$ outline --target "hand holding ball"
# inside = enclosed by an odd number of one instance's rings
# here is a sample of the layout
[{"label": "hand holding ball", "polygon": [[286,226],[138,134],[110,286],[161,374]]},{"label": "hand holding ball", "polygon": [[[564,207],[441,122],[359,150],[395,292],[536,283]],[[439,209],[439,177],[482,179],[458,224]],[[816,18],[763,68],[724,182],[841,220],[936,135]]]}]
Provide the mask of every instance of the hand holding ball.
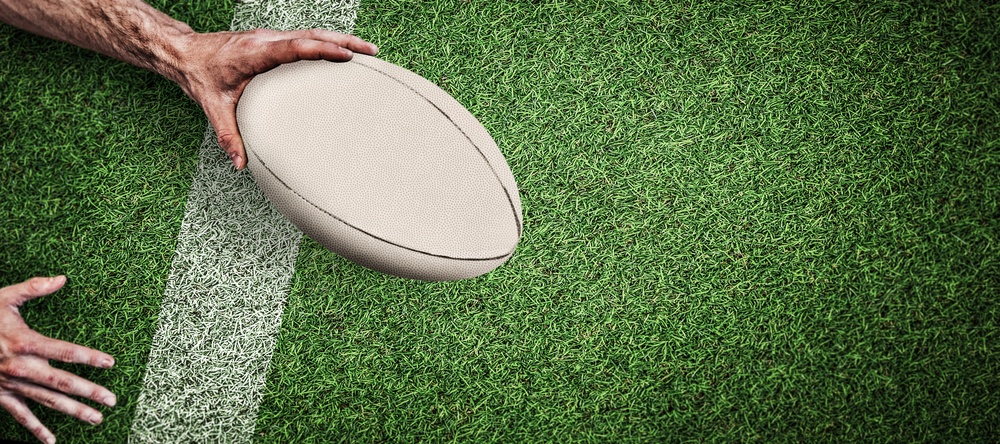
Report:
[{"label": "hand holding ball", "polygon": [[325,247],[358,264],[393,275],[424,280],[453,280],[473,277],[491,271],[511,257],[522,232],[522,212],[516,181],[500,150],[483,126],[457,101],[440,88],[411,71],[370,56],[355,54],[351,62],[302,61],[284,65],[256,77],[245,88],[237,108],[237,119],[248,157],[248,168],[270,201],[298,228]]}]

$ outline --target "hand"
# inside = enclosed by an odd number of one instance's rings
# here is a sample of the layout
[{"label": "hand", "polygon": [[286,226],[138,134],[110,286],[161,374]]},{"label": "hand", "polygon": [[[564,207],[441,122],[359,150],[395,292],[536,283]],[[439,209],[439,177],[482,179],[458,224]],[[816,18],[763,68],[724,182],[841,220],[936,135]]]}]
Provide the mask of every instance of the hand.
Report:
[{"label": "hand", "polygon": [[376,46],[357,37],[318,29],[299,31],[258,30],[243,32],[225,32],[201,34],[194,33],[188,34],[189,40],[180,50],[177,83],[202,107],[215,130],[220,146],[225,150],[237,169],[243,169],[246,164],[246,156],[236,119],[236,106],[247,83],[256,75],[274,68],[281,64],[302,60],[324,60],[343,62],[350,60],[354,51],[374,56],[378,51]]},{"label": "hand", "polygon": [[51,278],[34,278],[22,283],[0,288],[0,406],[12,414],[17,421],[31,431],[36,438],[45,443],[55,443],[55,437],[30,411],[25,401],[29,399],[92,424],[99,424],[103,419],[101,413],[89,406],[75,400],[69,396],[87,398],[110,407],[115,405],[116,397],[107,389],[71,373],[51,367],[48,360],[53,359],[70,363],[80,363],[102,368],[111,368],[115,363],[111,356],[96,350],[66,342],[48,338],[30,329],[20,316],[19,307],[27,301],[53,293],[65,285],[65,275]]},{"label": "hand", "polygon": [[281,64],[301,60],[349,61],[355,51],[371,55],[377,54],[377,47],[356,37],[324,30],[285,31],[259,30],[240,32],[196,33],[185,23],[175,20],[142,0],[0,0],[0,20],[31,32],[97,51],[160,74],[178,83],[186,93],[201,106],[216,131],[220,144],[239,170],[246,166],[246,155],[235,117],[236,105],[249,79]]}]

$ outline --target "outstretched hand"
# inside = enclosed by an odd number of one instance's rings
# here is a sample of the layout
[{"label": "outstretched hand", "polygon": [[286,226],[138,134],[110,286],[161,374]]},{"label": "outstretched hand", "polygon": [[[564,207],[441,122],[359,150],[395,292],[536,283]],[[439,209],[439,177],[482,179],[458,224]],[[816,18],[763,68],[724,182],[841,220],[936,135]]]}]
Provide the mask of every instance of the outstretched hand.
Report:
[{"label": "outstretched hand", "polygon": [[274,68],[281,64],[302,60],[327,60],[337,62],[349,61],[355,52],[374,55],[379,51],[376,46],[355,36],[317,29],[296,31],[257,30],[244,32],[192,33],[180,55],[179,78],[175,79],[185,92],[201,106],[216,132],[220,146],[224,149],[236,168],[241,169],[245,167],[247,158],[236,120],[236,106],[245,87],[254,76]]},{"label": "outstretched hand", "polygon": [[30,329],[20,316],[19,307],[27,301],[54,293],[66,283],[65,275],[51,278],[34,278],[22,283],[0,288],[0,405],[42,442],[55,443],[55,437],[38,419],[27,406],[25,400],[29,399],[92,424],[98,424],[104,419],[99,411],[70,397],[86,398],[110,407],[116,404],[116,396],[105,388],[76,375],[50,366],[48,360],[53,359],[69,363],[85,364],[101,368],[111,368],[114,364],[113,357],[99,351],[67,342],[48,338]]}]

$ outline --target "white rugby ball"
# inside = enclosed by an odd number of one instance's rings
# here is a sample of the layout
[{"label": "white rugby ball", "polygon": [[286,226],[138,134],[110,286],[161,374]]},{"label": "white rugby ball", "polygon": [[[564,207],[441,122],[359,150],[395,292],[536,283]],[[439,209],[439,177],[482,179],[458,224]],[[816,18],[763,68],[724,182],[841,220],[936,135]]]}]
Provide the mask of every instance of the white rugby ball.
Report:
[{"label": "white rugby ball", "polygon": [[247,164],[255,180],[275,207],[304,233],[327,248],[360,265],[389,274],[423,280],[454,280],[474,277],[493,270],[512,256],[522,231],[521,204],[515,179],[496,143],[477,119],[445,91],[413,72],[373,57],[356,53],[350,62],[302,61],[283,65],[255,77],[246,87],[238,103],[237,120],[247,154]]}]

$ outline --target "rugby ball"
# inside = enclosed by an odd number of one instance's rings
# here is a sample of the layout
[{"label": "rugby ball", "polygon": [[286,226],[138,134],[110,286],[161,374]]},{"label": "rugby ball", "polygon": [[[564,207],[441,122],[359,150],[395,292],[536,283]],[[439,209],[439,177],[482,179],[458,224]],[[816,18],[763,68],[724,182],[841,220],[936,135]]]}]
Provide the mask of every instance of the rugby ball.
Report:
[{"label": "rugby ball", "polygon": [[459,280],[490,272],[511,257],[522,233],[522,209],[514,176],[495,142],[479,121],[448,93],[416,73],[374,57],[356,53],[350,62],[302,61],[286,64],[259,75],[246,86],[237,106],[237,120],[247,155],[247,167],[271,203],[306,235],[338,254],[358,264],[388,274],[422,280]]}]

